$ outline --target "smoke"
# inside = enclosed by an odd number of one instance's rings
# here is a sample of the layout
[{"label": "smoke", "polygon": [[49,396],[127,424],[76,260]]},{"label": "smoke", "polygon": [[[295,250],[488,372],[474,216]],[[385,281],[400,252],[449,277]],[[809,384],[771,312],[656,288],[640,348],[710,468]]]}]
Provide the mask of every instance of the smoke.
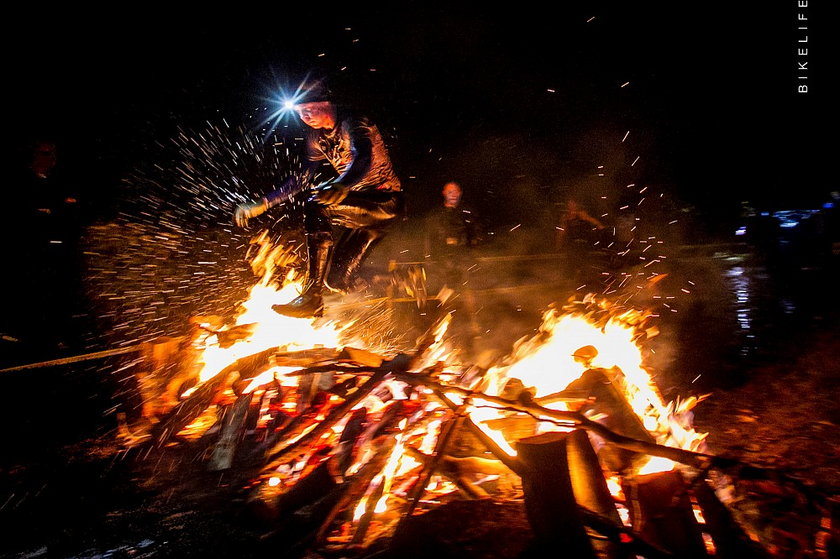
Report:
[{"label": "smoke", "polygon": [[[698,309],[697,280],[711,289],[713,275],[701,269],[696,277],[679,267],[680,253],[695,228],[689,208],[677,197],[657,156],[654,139],[642,130],[630,130],[595,125],[562,144],[523,134],[485,135],[442,156],[437,150],[438,164],[426,175],[408,183],[412,211],[408,221],[394,228],[368,264],[384,269],[390,259],[398,268],[422,264],[428,278],[429,295],[435,295],[446,282],[441,263],[426,249],[427,219],[442,203],[440,189],[449,179],[461,183],[464,203],[472,208],[485,230],[484,243],[463,253],[458,264],[467,277],[454,288],[458,297],[453,304],[438,306],[434,301],[415,312],[404,311],[405,326],[456,309],[451,332],[457,343],[466,345],[470,360],[485,365],[509,353],[518,339],[536,334],[545,310],[593,294],[616,305],[651,312],[661,334],[649,341],[646,353],[650,366],[682,381],[689,372],[672,371],[690,315]],[[572,201],[603,225],[571,248],[560,242],[562,219]],[[702,307],[710,308],[704,295]]]}]

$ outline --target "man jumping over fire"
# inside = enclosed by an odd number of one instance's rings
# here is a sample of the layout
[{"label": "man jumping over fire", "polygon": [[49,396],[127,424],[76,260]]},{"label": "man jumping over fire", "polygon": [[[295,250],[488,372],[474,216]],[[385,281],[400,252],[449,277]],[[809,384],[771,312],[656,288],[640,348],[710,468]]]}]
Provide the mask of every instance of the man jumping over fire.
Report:
[{"label": "man jumping over fire", "polygon": [[[346,293],[352,290],[357,271],[367,256],[384,235],[388,226],[405,216],[404,199],[400,181],[393,169],[388,152],[378,129],[369,119],[333,102],[331,92],[321,81],[304,88],[302,96],[295,100],[293,107],[303,123],[307,125],[305,169],[301,175],[291,177],[275,190],[259,200],[241,204],[235,209],[234,220],[238,226],[247,226],[248,219],[256,217],[289,199],[290,189],[298,190],[314,184],[318,167],[326,159],[336,172],[338,177],[313,186],[304,204],[304,226],[307,240],[308,276],[305,290],[288,304],[272,306],[275,311],[284,315],[301,318],[323,316],[323,293],[325,287],[336,292]],[[349,232],[334,243],[333,226],[345,227]]]}]

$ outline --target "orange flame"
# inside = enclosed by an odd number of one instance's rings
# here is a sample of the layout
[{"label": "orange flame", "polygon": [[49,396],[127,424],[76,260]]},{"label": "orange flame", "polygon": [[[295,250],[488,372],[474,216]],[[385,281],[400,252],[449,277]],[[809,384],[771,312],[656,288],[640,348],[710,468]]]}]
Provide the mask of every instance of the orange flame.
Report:
[{"label": "orange flame", "polygon": [[[562,391],[583,374],[588,368],[619,369],[623,375],[627,401],[658,443],[691,450],[700,448],[706,435],[695,432],[687,418],[688,411],[699,399],[688,399],[683,405],[665,404],[644,363],[643,352],[638,342],[642,337],[636,328],[643,323],[643,313],[631,310],[610,318],[602,325],[597,325],[585,315],[577,313],[562,314],[552,308],[545,313],[540,331],[535,337],[518,342],[507,365],[491,369],[486,376],[488,385],[484,392],[490,395],[499,395],[506,382],[514,378],[521,380],[524,386],[534,388],[538,397]],[[489,407],[471,409],[470,416],[488,435],[501,444],[502,436],[481,422],[502,417],[500,412]],[[667,459],[655,458],[642,465],[642,473],[671,470],[675,464]],[[538,430],[566,430],[559,426],[545,422]],[[506,443],[501,446],[512,456],[516,452]],[[594,347],[596,351],[582,355],[581,348]],[[565,410],[565,404],[559,403],[548,407]]]}]

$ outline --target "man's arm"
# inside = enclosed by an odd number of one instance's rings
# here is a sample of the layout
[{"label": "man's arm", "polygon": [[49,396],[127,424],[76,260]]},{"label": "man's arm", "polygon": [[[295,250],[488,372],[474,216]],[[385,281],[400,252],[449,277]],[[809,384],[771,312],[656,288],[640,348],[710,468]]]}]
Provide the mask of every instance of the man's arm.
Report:
[{"label": "man's arm", "polygon": [[316,160],[308,160],[304,165],[303,170],[298,174],[290,176],[271,192],[264,197],[267,205],[267,209],[275,206],[287,201],[290,197],[311,185],[320,163]]},{"label": "man's arm", "polygon": [[485,228],[483,223],[476,211],[471,207],[465,207],[462,211],[465,225],[467,240],[467,245],[473,247],[478,245],[484,242],[484,234]]},{"label": "man's arm", "polygon": [[594,217],[589,214],[585,210],[580,210],[578,214],[580,218],[594,226],[599,229],[605,228],[605,225],[601,221]]},{"label": "man's arm", "polygon": [[373,136],[377,133],[374,126],[365,119],[354,119],[349,123],[348,132],[352,158],[350,163],[334,181],[351,190],[366,178],[370,172],[373,160]]},{"label": "man's arm", "polygon": [[254,201],[239,204],[234,213],[234,222],[241,227],[247,226],[248,220],[259,216],[271,208],[285,202],[298,192],[311,185],[319,165],[318,160],[310,160],[305,163],[302,172],[291,176],[286,179],[273,191]]}]

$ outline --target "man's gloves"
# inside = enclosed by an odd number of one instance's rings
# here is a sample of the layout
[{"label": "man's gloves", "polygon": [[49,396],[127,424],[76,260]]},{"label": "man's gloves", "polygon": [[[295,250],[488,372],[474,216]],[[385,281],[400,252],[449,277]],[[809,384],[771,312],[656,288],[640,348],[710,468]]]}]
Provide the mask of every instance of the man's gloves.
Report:
[{"label": "man's gloves", "polygon": [[254,202],[248,202],[238,205],[234,213],[234,221],[236,225],[242,227],[247,226],[248,219],[256,217],[264,213],[268,208],[268,204],[265,198],[262,198]]},{"label": "man's gloves", "polygon": [[326,182],[314,188],[312,197],[319,203],[327,206],[331,206],[339,204],[346,198],[349,191],[347,187],[338,182]]}]

